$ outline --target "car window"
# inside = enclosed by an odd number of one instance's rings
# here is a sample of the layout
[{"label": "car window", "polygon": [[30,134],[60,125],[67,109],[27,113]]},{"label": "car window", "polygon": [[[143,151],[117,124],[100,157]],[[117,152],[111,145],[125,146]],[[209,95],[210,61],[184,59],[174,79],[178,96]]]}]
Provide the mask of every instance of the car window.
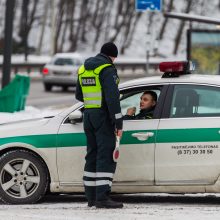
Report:
[{"label": "car window", "polygon": [[121,107],[122,115],[126,115],[127,111],[128,108],[132,107],[136,107],[136,114],[138,114],[140,110],[140,98],[144,91],[149,91],[147,90],[154,91],[157,95],[157,101],[158,99],[160,94],[160,90],[159,88],[155,89],[146,89],[148,88],[137,91],[138,90],[134,91],[129,90],[128,92],[124,92],[121,96],[121,103],[120,101]]},{"label": "car window", "polygon": [[54,60],[54,65],[74,65],[74,60],[71,58],[58,58]]},{"label": "car window", "polygon": [[75,59],[75,65],[82,65],[83,63],[83,61],[78,59]]},{"label": "car window", "polygon": [[171,118],[190,117],[213,117],[220,116],[220,88],[216,87],[207,86],[185,85],[175,85],[174,89],[171,107],[170,116]]}]

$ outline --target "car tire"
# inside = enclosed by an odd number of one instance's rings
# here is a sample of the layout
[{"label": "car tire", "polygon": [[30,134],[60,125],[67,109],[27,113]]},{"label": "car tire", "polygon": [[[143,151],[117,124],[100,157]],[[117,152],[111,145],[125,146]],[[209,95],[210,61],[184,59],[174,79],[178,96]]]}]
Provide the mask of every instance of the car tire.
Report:
[{"label": "car tire", "polygon": [[44,84],[44,87],[45,91],[51,91],[52,89],[52,85],[50,84]]},{"label": "car tire", "polygon": [[66,92],[68,90],[68,86],[62,86],[62,91]]},{"label": "car tire", "polygon": [[11,204],[30,204],[35,203],[41,199],[45,194],[47,190],[49,181],[49,177],[48,172],[46,166],[43,161],[34,154],[28,151],[24,150],[14,150],[4,154],[0,158],[0,198],[4,203]]}]

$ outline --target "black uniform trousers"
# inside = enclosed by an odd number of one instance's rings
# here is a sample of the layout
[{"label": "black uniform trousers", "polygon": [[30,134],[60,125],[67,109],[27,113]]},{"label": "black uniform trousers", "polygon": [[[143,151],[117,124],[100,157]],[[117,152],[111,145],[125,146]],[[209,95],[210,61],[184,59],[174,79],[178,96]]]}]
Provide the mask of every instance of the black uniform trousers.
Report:
[{"label": "black uniform trousers", "polygon": [[99,201],[108,199],[111,189],[112,182],[116,167],[116,163],[114,162],[112,157],[115,146],[116,137],[115,136],[115,128],[110,119],[109,114],[106,110],[102,109],[85,109],[84,114],[84,129],[87,139],[87,153],[85,158],[86,162],[84,170],[84,176],[83,176],[86,198],[87,196],[88,201]]}]

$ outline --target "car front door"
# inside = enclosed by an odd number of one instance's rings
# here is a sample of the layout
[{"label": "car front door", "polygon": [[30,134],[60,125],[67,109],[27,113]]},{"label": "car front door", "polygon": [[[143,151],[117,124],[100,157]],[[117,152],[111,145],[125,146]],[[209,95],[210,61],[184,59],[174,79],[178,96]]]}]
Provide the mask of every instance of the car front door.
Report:
[{"label": "car front door", "polygon": [[[78,184],[82,185],[82,179],[84,166],[85,162],[86,146],[86,139],[83,128],[83,123],[79,122],[74,124],[71,123],[68,116],[67,116],[61,125],[57,137],[57,165],[58,169],[59,179],[62,185],[67,185]],[[79,111],[78,109],[74,111]]]},{"label": "car front door", "polygon": [[142,183],[145,185],[154,185],[154,174],[155,140],[158,126],[159,122],[159,116],[160,108],[166,88],[161,86],[152,86],[146,87],[141,87],[130,89],[123,91],[123,97],[121,103],[122,110],[122,114],[125,115],[128,107],[136,107],[137,114],[139,111],[140,96],[142,95],[144,91],[149,90],[153,91],[157,93],[158,99],[156,107],[154,111],[154,115],[153,119],[131,120],[124,120],[123,125],[123,135],[120,146],[120,158],[117,167],[117,171],[115,176],[114,181],[126,182],[126,184],[133,184],[134,182],[138,183]]},{"label": "car front door", "polygon": [[220,91],[219,87],[203,85],[184,84],[186,85],[171,85],[169,89],[163,114],[164,118],[160,119],[156,141],[155,160],[155,179],[157,185],[200,185],[213,184],[218,178],[220,174]]}]

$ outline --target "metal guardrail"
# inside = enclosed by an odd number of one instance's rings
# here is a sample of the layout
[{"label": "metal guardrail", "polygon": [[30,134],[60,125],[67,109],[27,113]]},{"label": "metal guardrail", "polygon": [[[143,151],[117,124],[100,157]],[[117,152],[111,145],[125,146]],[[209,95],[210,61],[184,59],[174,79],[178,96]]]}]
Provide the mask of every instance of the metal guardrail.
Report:
[{"label": "metal guardrail", "polygon": [[[25,72],[29,74],[33,72],[37,72],[42,73],[43,68],[46,63],[39,63],[30,62],[26,63],[12,63],[11,66],[11,72],[15,74],[21,72]],[[138,70],[145,71],[146,67],[146,63],[141,61],[139,62],[132,62],[128,61],[130,62],[116,62],[115,64],[116,68],[120,71],[130,70],[134,72],[134,71]],[[151,70],[155,71],[159,70],[158,69],[159,62],[150,62],[149,67]],[[2,72],[2,68],[3,66],[1,63],[0,65],[0,72]]]},{"label": "metal guardrail", "polygon": [[[32,72],[39,72],[41,73],[45,64],[46,63],[31,63],[27,62],[29,63],[12,63],[11,66],[11,72],[15,74],[21,72],[27,72],[29,74]],[[0,72],[2,72],[3,64],[0,64]]]}]

